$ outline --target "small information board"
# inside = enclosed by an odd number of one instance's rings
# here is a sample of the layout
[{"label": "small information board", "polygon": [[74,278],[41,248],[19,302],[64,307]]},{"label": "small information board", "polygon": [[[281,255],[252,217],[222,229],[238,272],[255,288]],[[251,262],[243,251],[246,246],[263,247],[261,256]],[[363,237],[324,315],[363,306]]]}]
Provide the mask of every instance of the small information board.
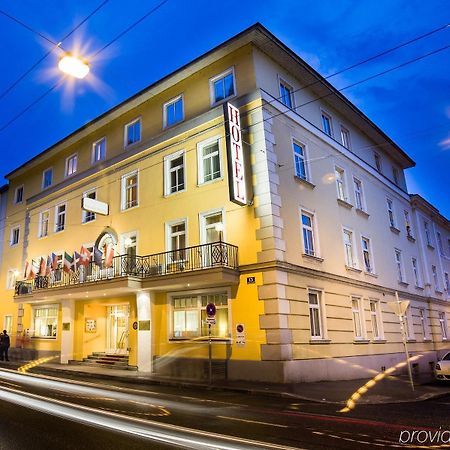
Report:
[{"label": "small information board", "polygon": [[245,333],[245,328],[244,324],[240,323],[238,324],[236,324],[235,344],[240,347],[245,346],[246,342]]}]

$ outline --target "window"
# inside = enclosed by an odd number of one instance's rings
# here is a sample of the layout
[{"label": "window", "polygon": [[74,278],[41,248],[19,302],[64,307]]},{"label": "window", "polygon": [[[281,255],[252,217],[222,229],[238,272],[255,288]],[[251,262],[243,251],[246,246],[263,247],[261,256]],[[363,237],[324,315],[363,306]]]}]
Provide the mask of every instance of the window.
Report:
[{"label": "window", "polygon": [[[94,212],[90,211],[83,210],[82,213],[82,223],[87,223],[95,220],[96,219],[96,215]],[[89,191],[84,193],[83,196],[85,198],[96,199],[96,192],[94,189],[93,191]]]},{"label": "window", "polygon": [[302,230],[303,242],[304,250],[304,254],[312,256],[316,256],[314,232],[314,215],[310,214],[303,211],[301,212]]},{"label": "window", "polygon": [[222,175],[221,166],[221,157],[220,138],[213,138],[213,140],[209,140],[199,143],[197,147],[198,155],[198,162],[199,184],[215,180],[220,179]]},{"label": "window", "polygon": [[447,340],[448,338],[447,325],[446,320],[446,316],[445,312],[438,312],[438,315],[441,332],[442,338],[442,340]]},{"label": "window", "polygon": [[362,339],[364,336],[364,331],[362,303],[361,299],[357,297],[352,297],[351,301],[352,307],[352,312],[354,327],[354,335],[355,339]]},{"label": "window", "polygon": [[436,233],[436,235],[438,247],[440,254],[440,255],[444,256],[443,246],[441,234],[438,230]]},{"label": "window", "polygon": [[396,228],[396,224],[395,219],[393,207],[393,202],[391,199],[387,198],[386,201],[388,214],[389,224],[391,228]]},{"label": "window", "polygon": [[65,176],[67,177],[72,175],[76,173],[77,171],[77,154],[73,154],[66,159],[65,170]]},{"label": "window", "polygon": [[47,169],[43,172],[42,188],[45,189],[51,186],[52,185],[53,173],[53,169],[51,168]]},{"label": "window", "polygon": [[374,152],[374,156],[375,166],[378,172],[382,173],[382,164],[381,157],[378,153]]},{"label": "window", "polygon": [[380,309],[380,305],[379,301],[375,300],[369,300],[370,311],[372,330],[372,340],[379,340],[383,338],[381,326],[382,325]]},{"label": "window", "polygon": [[303,180],[307,180],[308,178],[306,166],[305,149],[302,145],[294,141],[293,144],[293,151],[294,159],[295,175]]},{"label": "window", "polygon": [[16,226],[12,228],[11,227],[10,238],[10,245],[11,247],[17,245],[18,245],[20,236],[20,226]]},{"label": "window", "polygon": [[323,111],[321,115],[322,119],[322,124],[323,130],[327,135],[332,136],[332,121],[331,116],[327,114],[324,112]]},{"label": "window", "polygon": [[432,247],[431,240],[430,232],[429,227],[429,225],[427,221],[424,221],[424,228],[425,232],[426,242],[428,246]]},{"label": "window", "polygon": [[15,189],[14,198],[14,204],[19,204],[23,202],[24,185],[20,186]]},{"label": "window", "polygon": [[320,291],[310,290],[308,293],[310,323],[311,339],[324,339],[322,320],[321,293]]},{"label": "window", "polygon": [[422,308],[419,308],[419,316],[424,341],[425,340],[429,339],[428,320],[427,316],[426,309]]},{"label": "window", "polygon": [[19,273],[17,270],[18,269],[11,269],[7,271],[7,277],[6,288],[9,289],[15,289],[16,281],[17,281],[17,277]]},{"label": "window", "polygon": [[4,328],[2,329],[5,329],[10,336],[12,333],[12,329],[13,317],[12,315],[5,315],[4,318]]},{"label": "window", "polygon": [[121,197],[121,209],[126,210],[138,206],[138,172],[136,171],[129,174],[122,176]]},{"label": "window", "polygon": [[409,211],[405,210],[404,211],[405,227],[407,235],[407,237],[412,238],[413,238],[413,235],[410,220],[409,215]]},{"label": "window", "polygon": [[164,104],[164,127],[169,127],[179,122],[183,121],[184,117],[183,99],[183,95],[177,97]]},{"label": "window", "polygon": [[408,307],[406,311],[402,317],[403,324],[403,328],[405,335],[408,340],[410,340],[414,339],[414,331],[412,327],[411,308],[412,307]]},{"label": "window", "polygon": [[172,253],[168,256],[172,262],[181,261],[185,260],[185,250],[187,246],[186,229],[186,220],[179,221],[167,224],[167,250]]},{"label": "window", "polygon": [[95,163],[104,160],[106,156],[106,137],[104,137],[93,143],[92,153],[92,162]]},{"label": "window", "polygon": [[445,272],[444,274],[445,290],[448,292],[446,293],[450,293],[450,286],[449,273]]},{"label": "window", "polygon": [[185,155],[184,151],[180,151],[171,155],[169,155],[164,158],[165,174],[165,195],[169,195],[173,193],[184,191],[185,187]]},{"label": "window", "polygon": [[234,74],[233,68],[231,68],[223,73],[214,77],[210,81],[210,87],[211,101],[212,105],[227,99],[235,95]]},{"label": "window", "polygon": [[416,258],[412,258],[412,266],[415,284],[415,286],[420,287],[422,286],[421,278],[419,269],[418,267],[418,263]]},{"label": "window", "polygon": [[217,293],[215,294],[201,294],[178,296],[172,298],[173,312],[173,338],[184,339],[188,339],[198,337],[204,337],[208,336],[208,327],[206,323],[206,304],[213,303],[216,307],[216,324],[212,326],[212,334],[217,337],[225,338],[229,338],[228,303],[228,297],[226,293]]},{"label": "window", "polygon": [[41,337],[56,338],[57,325],[58,315],[58,308],[55,306],[49,306],[47,307],[38,307],[34,308],[33,312],[34,324],[34,337]]},{"label": "window", "polygon": [[346,266],[349,267],[353,268],[357,266],[357,262],[355,258],[354,249],[353,239],[353,235],[352,231],[344,229],[343,234],[344,246],[345,258]]},{"label": "window", "polygon": [[223,225],[223,215],[222,211],[215,211],[211,212],[203,213],[200,215],[201,235],[201,244],[212,243],[220,241],[218,240],[223,240],[223,231],[217,231],[217,225],[219,224]]},{"label": "window", "polygon": [[280,101],[287,107],[292,109],[294,105],[293,96],[293,88],[290,86],[285,82],[281,80],[280,80],[279,84],[280,96]]},{"label": "window", "polygon": [[354,188],[355,196],[356,208],[362,211],[366,210],[365,209],[364,202],[364,198],[362,186],[362,182],[359,179],[355,178],[353,179],[354,183]]},{"label": "window", "polygon": [[126,125],[125,126],[125,147],[126,147],[135,143],[139,142],[141,139],[141,119],[139,118]]},{"label": "window", "polygon": [[373,273],[374,272],[374,268],[372,263],[371,248],[371,243],[369,238],[363,237],[361,239],[363,256],[364,266],[364,270],[369,273]]},{"label": "window", "polygon": [[348,130],[345,127],[341,126],[341,142],[344,147],[348,149],[350,148],[350,134]]},{"label": "window", "polygon": [[40,238],[48,236],[49,230],[49,222],[50,214],[49,210],[45,210],[47,211],[43,211],[40,213],[39,224],[39,233],[38,237]]},{"label": "window", "polygon": [[403,268],[402,257],[401,250],[395,249],[395,259],[397,270],[397,278],[399,282],[403,283],[405,282],[405,278]]},{"label": "window", "polygon": [[66,217],[66,204],[62,204],[55,207],[55,232],[59,232],[64,230],[65,229]]},{"label": "window", "polygon": [[435,265],[432,265],[432,274],[435,288],[435,292],[436,291],[440,292],[440,286],[437,271],[437,269]]},{"label": "window", "polygon": [[393,180],[396,185],[399,185],[399,172],[397,168],[396,167],[392,167],[392,170]]},{"label": "window", "polygon": [[346,202],[347,200],[346,192],[345,179],[345,173],[343,169],[338,167],[335,167],[335,174],[337,193],[338,199],[339,199]]}]

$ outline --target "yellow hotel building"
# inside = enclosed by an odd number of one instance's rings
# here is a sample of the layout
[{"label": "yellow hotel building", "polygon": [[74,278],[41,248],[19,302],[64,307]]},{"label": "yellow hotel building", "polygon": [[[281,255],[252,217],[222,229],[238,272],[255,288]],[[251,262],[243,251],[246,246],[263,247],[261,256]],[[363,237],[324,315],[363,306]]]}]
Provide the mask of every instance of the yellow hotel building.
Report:
[{"label": "yellow hotel building", "polygon": [[[420,196],[409,197],[403,172],[415,162],[354,105],[266,29],[258,23],[103,114],[8,174],[8,184],[1,192],[2,251],[0,289],[0,316],[12,337],[13,353],[27,357],[54,355],[62,362],[120,366],[169,376],[205,378],[208,372],[208,328],[205,308],[210,302],[216,305],[215,323],[211,325],[214,377],[283,382],[362,378],[401,362],[404,356],[399,320],[389,306],[397,294],[410,303],[404,321],[411,354],[417,356],[414,370],[426,371],[448,345],[450,241],[450,223]],[[115,250],[111,265],[94,263],[64,272],[64,253],[80,252],[80,247]],[[33,279],[23,279],[24,266],[56,254],[54,270],[41,272]],[[231,134],[224,109],[229,104],[239,109],[241,136]],[[245,184],[245,198],[230,200],[230,185]],[[243,146],[238,170],[234,152],[237,138]]]}]

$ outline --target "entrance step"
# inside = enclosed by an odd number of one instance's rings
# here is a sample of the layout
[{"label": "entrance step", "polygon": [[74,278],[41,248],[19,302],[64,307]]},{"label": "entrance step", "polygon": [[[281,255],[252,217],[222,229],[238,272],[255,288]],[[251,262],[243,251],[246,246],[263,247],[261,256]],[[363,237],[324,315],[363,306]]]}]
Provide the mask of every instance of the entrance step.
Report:
[{"label": "entrance step", "polygon": [[96,366],[96,367],[116,369],[123,370],[137,370],[137,367],[129,365],[129,359],[128,355],[107,353],[98,352],[94,352],[94,353],[83,359],[83,361],[69,361],[70,364],[82,365],[91,367]]}]

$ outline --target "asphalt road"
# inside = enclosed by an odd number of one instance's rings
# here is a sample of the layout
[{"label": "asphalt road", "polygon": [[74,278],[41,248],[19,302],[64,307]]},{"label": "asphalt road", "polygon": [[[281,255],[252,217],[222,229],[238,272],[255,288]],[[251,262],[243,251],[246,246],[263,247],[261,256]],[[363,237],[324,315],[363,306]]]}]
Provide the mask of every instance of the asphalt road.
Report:
[{"label": "asphalt road", "polygon": [[228,391],[213,391],[154,385],[132,387],[115,382],[86,379],[86,384],[79,384],[81,380],[77,375],[77,382],[60,379],[47,380],[42,384],[30,383],[31,378],[12,372],[0,371],[0,449],[37,449],[41,448],[76,449],[96,449],[177,448],[181,446],[188,448],[272,448],[339,449],[404,448],[409,447],[398,441],[401,435],[404,442],[414,430],[423,430],[434,436],[437,431],[450,430],[450,396],[418,403],[405,403],[385,405],[360,405],[348,414],[340,413],[338,405],[307,402],[257,395],[249,395]]}]

